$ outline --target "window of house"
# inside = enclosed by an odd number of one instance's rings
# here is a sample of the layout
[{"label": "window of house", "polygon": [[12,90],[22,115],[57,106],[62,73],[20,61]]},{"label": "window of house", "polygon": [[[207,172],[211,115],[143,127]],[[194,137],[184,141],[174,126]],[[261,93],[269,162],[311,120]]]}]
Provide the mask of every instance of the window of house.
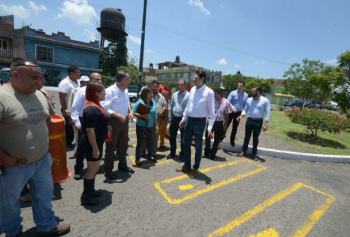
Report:
[{"label": "window of house", "polygon": [[0,49],[7,49],[8,47],[8,41],[6,40],[0,39]]},{"label": "window of house", "polygon": [[174,79],[175,76],[174,73],[170,73],[172,74],[169,74],[169,79]]},{"label": "window of house", "polygon": [[177,73],[177,79],[180,79],[181,77],[181,73]]},{"label": "window of house", "polygon": [[184,73],[183,76],[184,79],[189,79],[189,73]]},{"label": "window of house", "polygon": [[44,46],[36,45],[36,60],[46,61],[53,62],[53,49],[52,47],[48,47]]}]

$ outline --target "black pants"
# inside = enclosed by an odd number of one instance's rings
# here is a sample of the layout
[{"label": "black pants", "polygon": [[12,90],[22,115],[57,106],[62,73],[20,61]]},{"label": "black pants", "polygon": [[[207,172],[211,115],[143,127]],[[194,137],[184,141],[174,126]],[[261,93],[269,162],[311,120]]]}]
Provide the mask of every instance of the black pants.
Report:
[{"label": "black pants", "polygon": [[244,143],[242,147],[242,151],[245,152],[247,151],[250,138],[252,133],[253,133],[253,147],[252,152],[253,156],[257,154],[257,149],[259,141],[259,139],[258,139],[262,128],[263,122],[263,120],[253,120],[249,118],[248,118],[246,123],[245,130],[245,134]]},{"label": "black pants", "polygon": [[227,128],[230,126],[232,120],[232,128],[230,138],[230,142],[233,147],[235,144],[235,139],[237,131],[237,126],[238,128],[239,122],[237,121],[237,117],[241,115],[241,111],[236,111],[238,112],[229,114],[229,118]]},{"label": "black pants", "polygon": [[[74,140],[74,133],[73,128],[69,123],[69,117],[64,117],[65,121],[65,125],[66,145],[67,145],[71,144]],[[61,112],[63,116],[63,108],[61,108]]]},{"label": "black pants", "polygon": [[135,158],[136,161],[139,161],[141,156],[141,147],[143,142],[147,143],[146,144],[147,152],[148,152],[147,157],[153,156],[152,155],[152,136],[156,136],[158,134],[152,134],[153,128],[154,127],[148,128],[147,127],[148,133],[146,137],[144,137],[139,135],[139,132],[141,127],[137,125],[136,126],[137,142]]},{"label": "black pants", "polygon": [[215,121],[214,125],[213,126],[212,131],[214,134],[214,142],[212,147],[210,150],[210,145],[211,140],[208,136],[208,129],[207,131],[208,126],[207,124],[205,135],[205,148],[204,150],[205,154],[213,158],[215,158],[216,154],[217,153],[219,144],[221,141],[223,133],[223,121]]},{"label": "black pants", "polygon": [[[169,129],[170,131],[170,153],[171,156],[175,156],[176,151],[177,147],[177,134],[179,127],[179,123],[180,123],[182,118],[180,117],[172,117],[170,127]],[[180,129],[181,137],[180,145],[181,147],[180,156],[182,156],[184,155],[183,146],[183,140],[184,128]]]}]

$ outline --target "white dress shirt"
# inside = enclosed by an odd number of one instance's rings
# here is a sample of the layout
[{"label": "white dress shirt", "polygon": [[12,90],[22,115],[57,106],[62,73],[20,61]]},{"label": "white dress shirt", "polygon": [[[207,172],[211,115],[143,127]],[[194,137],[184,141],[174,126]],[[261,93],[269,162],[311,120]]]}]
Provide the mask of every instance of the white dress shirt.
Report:
[{"label": "white dress shirt", "polygon": [[126,87],[124,90],[120,90],[116,84],[114,84],[106,89],[106,96],[104,101],[101,101],[101,104],[110,115],[114,113],[120,114],[121,115],[127,117],[130,104],[128,93],[128,89]]},{"label": "white dress shirt", "polygon": [[215,99],[214,98],[214,94],[213,90],[209,88],[204,84],[201,88],[197,89],[196,85],[191,88],[189,100],[186,107],[185,112],[184,110],[182,121],[186,121],[189,117],[200,118],[209,117],[209,120],[208,131],[211,131],[216,118],[215,113],[215,107],[214,103]]},{"label": "white dress shirt", "polygon": [[79,117],[83,117],[83,113],[85,106],[85,100],[86,86],[84,87],[79,88],[75,94],[74,98],[70,112],[70,115],[73,121],[75,126],[77,127],[81,126],[81,124],[79,118]]}]

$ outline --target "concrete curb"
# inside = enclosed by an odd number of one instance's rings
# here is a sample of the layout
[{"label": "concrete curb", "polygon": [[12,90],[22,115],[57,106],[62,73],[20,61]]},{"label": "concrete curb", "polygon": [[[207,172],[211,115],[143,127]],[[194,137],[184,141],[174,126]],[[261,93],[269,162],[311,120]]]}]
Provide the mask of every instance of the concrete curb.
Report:
[{"label": "concrete curb", "polygon": [[[314,162],[337,163],[350,163],[350,156],[336,155],[328,155],[308,153],[304,153],[288,151],[284,151],[272,149],[262,148],[258,148],[258,155],[277,158],[293,160],[308,161]],[[224,150],[227,151],[235,152],[239,153],[242,149],[242,145],[238,144],[234,147],[233,148],[229,142],[222,142],[219,144],[219,148]],[[247,152],[249,154],[251,154],[252,150],[252,146],[249,146]]]}]

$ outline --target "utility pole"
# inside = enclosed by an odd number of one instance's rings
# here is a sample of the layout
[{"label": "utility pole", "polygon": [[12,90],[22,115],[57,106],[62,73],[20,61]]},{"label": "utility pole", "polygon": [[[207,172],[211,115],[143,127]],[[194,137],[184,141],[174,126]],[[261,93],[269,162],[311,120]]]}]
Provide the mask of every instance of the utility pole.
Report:
[{"label": "utility pole", "polygon": [[144,0],[143,20],[142,25],[141,45],[140,54],[139,66],[138,83],[138,89],[137,96],[139,96],[140,90],[141,92],[142,82],[142,77],[143,65],[144,47],[145,30],[146,18],[147,0]]}]

